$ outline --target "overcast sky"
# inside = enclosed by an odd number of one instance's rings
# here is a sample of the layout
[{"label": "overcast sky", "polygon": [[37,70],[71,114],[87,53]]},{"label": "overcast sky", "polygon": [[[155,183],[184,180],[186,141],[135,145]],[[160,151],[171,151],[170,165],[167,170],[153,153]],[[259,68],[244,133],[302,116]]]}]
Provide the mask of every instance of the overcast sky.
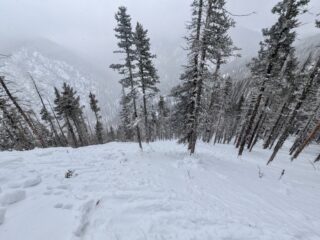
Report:
[{"label": "overcast sky", "polygon": [[[142,22],[145,27],[149,29],[151,38],[157,38],[165,36],[172,38],[179,38],[183,36],[185,32],[185,24],[188,20],[190,16],[190,6],[191,0],[0,0],[0,37],[16,35],[22,38],[39,36],[45,37],[83,53],[89,54],[90,58],[102,58],[104,54],[111,53],[114,47],[114,36],[113,29],[115,25],[114,14],[117,10],[118,6],[123,5],[127,6],[133,20]],[[255,11],[256,14],[246,17],[234,17],[238,25],[249,29],[258,31],[262,28],[270,26],[273,22],[274,18],[270,12],[271,7],[279,0],[229,0],[227,6],[228,10],[235,14],[243,14]],[[301,27],[300,34],[301,37],[308,35],[316,34],[314,23],[315,16],[307,13],[301,21],[305,24]],[[309,7],[310,13],[316,13],[320,12],[320,0],[311,0]]]}]

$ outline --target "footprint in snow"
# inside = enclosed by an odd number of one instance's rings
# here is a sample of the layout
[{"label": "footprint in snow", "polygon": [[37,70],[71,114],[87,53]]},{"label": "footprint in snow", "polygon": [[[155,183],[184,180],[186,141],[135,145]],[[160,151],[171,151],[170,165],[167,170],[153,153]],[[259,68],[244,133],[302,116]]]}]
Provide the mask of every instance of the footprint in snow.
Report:
[{"label": "footprint in snow", "polygon": [[94,202],[96,201],[91,200],[89,201],[87,201],[81,208],[81,212],[80,221],[77,227],[74,231],[74,235],[77,237],[80,237],[84,235],[88,226],[90,223],[90,222],[89,218],[93,210],[97,203]]},{"label": "footprint in snow", "polygon": [[54,208],[59,209],[70,210],[74,207],[73,206],[72,204],[66,204],[58,203],[54,205]]}]

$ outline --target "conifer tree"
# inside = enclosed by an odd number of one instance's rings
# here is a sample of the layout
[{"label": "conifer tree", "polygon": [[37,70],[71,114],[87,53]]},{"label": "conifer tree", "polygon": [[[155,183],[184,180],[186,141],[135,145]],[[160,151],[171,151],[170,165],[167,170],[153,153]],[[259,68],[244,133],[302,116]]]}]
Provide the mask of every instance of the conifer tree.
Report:
[{"label": "conifer tree", "polygon": [[55,110],[58,116],[62,117],[65,121],[69,132],[72,138],[74,146],[77,147],[79,146],[77,138],[75,133],[77,133],[79,140],[80,145],[83,146],[87,145],[89,143],[87,141],[88,137],[86,134],[86,125],[84,121],[82,109],[80,105],[80,97],[76,95],[76,91],[74,91],[72,87],[65,83],[64,82],[63,87],[61,94],[56,87],[55,92],[56,97],[54,102],[56,106],[55,105]]},{"label": "conifer tree", "polygon": [[[27,150],[31,149],[35,147],[31,140],[32,136],[29,135],[27,130],[23,123],[21,118],[17,112],[8,102],[4,97],[0,97],[0,105],[1,121],[3,128],[3,133],[6,138],[2,138],[3,142],[1,144],[5,151],[10,149],[21,150]],[[7,140],[10,139],[10,141]]]},{"label": "conifer tree", "polygon": [[133,105],[133,121],[131,125],[136,128],[136,133],[139,146],[142,150],[141,136],[139,122],[137,104],[137,92],[136,88],[137,86],[137,82],[134,73],[135,64],[134,63],[135,58],[134,45],[134,39],[131,22],[131,17],[127,13],[127,9],[124,7],[119,7],[119,9],[115,16],[117,22],[117,26],[115,29],[116,34],[116,38],[119,40],[118,45],[119,50],[115,51],[115,53],[123,54],[125,57],[125,62],[118,64],[114,64],[110,66],[113,69],[118,71],[124,78],[120,80],[121,85],[130,92],[127,95],[130,99]]},{"label": "conifer tree", "polygon": [[159,123],[158,130],[158,136],[160,140],[170,139],[171,135],[171,128],[169,112],[170,111],[167,106],[166,103],[166,102],[163,96],[160,96],[160,99],[158,103],[158,119]]},{"label": "conifer tree", "polygon": [[173,90],[173,96],[177,97],[176,113],[178,119],[182,119],[182,128],[181,132],[183,132],[180,142],[187,142],[191,154],[195,152],[195,147],[198,136],[200,121],[200,116],[203,112],[203,97],[205,90],[205,80],[208,79],[209,73],[208,66],[209,62],[215,64],[216,68],[211,82],[215,82],[221,65],[227,58],[231,56],[234,49],[232,41],[228,34],[228,30],[235,24],[229,17],[225,8],[225,0],[195,0],[192,5],[193,13],[191,24],[188,27],[191,35],[187,38],[189,55],[188,64],[185,68],[185,73],[181,75],[182,84]]},{"label": "conifer tree", "polygon": [[58,146],[62,146],[64,145],[59,136],[56,130],[55,126],[53,122],[53,117],[48,110],[45,104],[42,96],[35,81],[31,75],[30,76],[32,81],[34,85],[36,91],[39,97],[42,107],[40,114],[41,115],[41,119],[43,120],[47,123],[49,123],[52,133],[53,131],[54,137],[54,141],[57,147]]},{"label": "conifer tree", "polygon": [[220,70],[222,65],[226,63],[227,59],[233,56],[240,56],[234,53],[239,49],[235,47],[229,33],[230,28],[235,26],[234,20],[230,18],[228,13],[225,9],[226,0],[217,0],[215,1],[208,1],[207,19],[207,23],[205,31],[207,35],[208,49],[208,57],[210,60],[210,62],[214,64],[214,71],[210,75],[207,81],[211,87],[208,102],[207,112],[206,112],[204,117],[206,122],[205,131],[206,132],[205,141],[209,142],[213,134],[213,127],[212,125],[214,121],[213,117],[214,107],[218,105],[217,100],[217,92],[224,90],[218,88],[221,84],[219,83],[220,79]]},{"label": "conifer tree", "polygon": [[95,130],[97,139],[99,144],[103,144],[103,127],[101,122],[100,109],[98,106],[98,101],[96,98],[95,94],[94,94],[90,92],[89,97],[90,101],[90,105],[91,109],[94,113],[96,119],[96,123]]},{"label": "conifer tree", "polygon": [[278,152],[282,147],[284,143],[290,135],[292,132],[296,118],[298,115],[299,111],[302,107],[310,92],[315,83],[318,82],[318,79],[320,75],[320,58],[318,58],[317,62],[313,68],[311,73],[306,76],[305,77],[303,88],[297,99],[289,116],[286,122],[286,125],[275,146],[272,154],[270,158],[269,159],[268,164],[269,164],[273,161],[276,156]]},{"label": "conifer tree", "polygon": [[296,33],[294,29],[299,26],[298,16],[305,12],[304,8],[309,2],[309,0],[282,0],[272,9],[272,13],[278,15],[278,21],[269,29],[264,29],[263,31],[264,41],[260,43],[261,47],[258,57],[252,60],[251,70],[253,78],[257,81],[258,91],[256,99],[250,114],[247,118],[245,124],[243,136],[240,136],[239,155],[242,155],[245,145],[251,137],[250,135],[253,131],[254,125],[261,110],[261,103],[263,100],[267,101],[265,93],[269,90],[269,86],[275,86],[279,78],[282,69],[287,59],[288,55],[293,49],[292,45],[296,37]]},{"label": "conifer tree", "polygon": [[135,53],[135,59],[137,63],[136,65],[137,71],[137,81],[138,85],[142,92],[143,108],[144,121],[146,138],[147,144],[150,140],[151,136],[149,122],[149,115],[148,102],[155,94],[159,92],[159,90],[156,85],[159,82],[157,72],[152,61],[156,56],[151,54],[150,49],[150,40],[147,35],[148,31],[144,30],[143,26],[139,23],[137,23],[136,28],[134,35]]},{"label": "conifer tree", "polygon": [[115,141],[116,139],[116,135],[113,127],[111,126],[109,131],[109,135],[110,141]]},{"label": "conifer tree", "polygon": [[37,138],[39,140],[40,144],[42,147],[46,147],[46,143],[36,127],[35,126],[33,122],[26,113],[21,107],[19,103],[18,103],[16,99],[12,94],[8,88],[5,82],[5,78],[2,76],[0,76],[0,85],[4,90],[10,100],[15,107],[26,123],[33,133]]}]

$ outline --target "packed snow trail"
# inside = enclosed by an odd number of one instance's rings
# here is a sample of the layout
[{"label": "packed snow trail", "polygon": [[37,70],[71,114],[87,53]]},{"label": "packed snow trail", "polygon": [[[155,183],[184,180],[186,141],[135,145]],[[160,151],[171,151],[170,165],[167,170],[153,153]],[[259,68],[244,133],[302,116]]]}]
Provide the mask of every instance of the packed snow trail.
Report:
[{"label": "packed snow trail", "polygon": [[[251,240],[300,240],[320,240],[320,180],[320,166],[310,164],[309,160],[313,160],[317,152],[316,146],[312,146],[301,158],[291,163],[287,154],[287,148],[284,148],[272,166],[266,167],[266,161],[271,152],[262,150],[246,153],[241,159],[236,157],[236,151],[232,145],[215,145],[199,144],[195,156],[189,156],[184,147],[173,142],[159,142],[145,145],[145,151],[141,153],[136,144],[122,143],[113,143],[76,149],[64,148],[39,149],[26,152],[0,152],[0,240],[7,240],[172,240]],[[70,169],[70,178],[64,177]],[[284,169],[285,175],[279,180]]]}]

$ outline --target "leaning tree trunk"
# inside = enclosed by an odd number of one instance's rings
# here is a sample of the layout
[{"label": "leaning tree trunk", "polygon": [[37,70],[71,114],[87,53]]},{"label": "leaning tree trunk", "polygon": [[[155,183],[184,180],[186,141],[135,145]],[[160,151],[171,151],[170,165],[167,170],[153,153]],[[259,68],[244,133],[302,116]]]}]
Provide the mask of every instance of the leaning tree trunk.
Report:
[{"label": "leaning tree trunk", "polygon": [[304,128],[301,132],[296,140],[290,150],[290,155],[292,155],[303,141],[307,136],[308,135],[308,131],[312,122],[313,122],[315,117],[318,112],[319,108],[320,110],[320,105],[318,105],[316,109],[314,111],[312,115],[312,117],[311,115],[307,124],[306,124]]},{"label": "leaning tree trunk", "polygon": [[280,122],[283,116],[285,110],[287,106],[287,103],[284,103],[278,116],[278,117],[273,125],[273,126],[268,136],[268,137],[263,146],[263,149],[267,149],[270,145],[272,141],[273,137]]},{"label": "leaning tree trunk", "polygon": [[266,113],[265,112],[266,109],[269,104],[269,98],[267,98],[265,102],[265,104],[264,109],[262,109],[257,121],[257,122],[250,137],[248,141],[248,149],[252,149],[252,144],[255,138],[255,136],[260,129],[260,128],[263,124],[264,122],[263,120]]},{"label": "leaning tree trunk", "polygon": [[34,126],[32,122],[27,116],[20,106],[17,102],[15,98],[14,98],[9,90],[6,85],[4,81],[4,77],[2,76],[0,76],[0,83],[7,95],[15,106],[30,128],[35,136],[37,137],[42,147],[44,148],[47,146],[41,135],[38,131],[36,127]]},{"label": "leaning tree trunk", "polygon": [[[52,119],[49,116],[48,120],[51,128],[55,136],[56,141],[58,141],[58,143],[61,147],[63,145],[61,140],[57,132],[53,123]],[[43,99],[39,90],[32,76],[30,74],[30,76],[35,88],[41,102],[42,106],[47,113],[49,112],[46,107],[44,103]]]},{"label": "leaning tree trunk", "polygon": [[313,71],[309,77],[300,97],[288,121],[287,126],[284,131],[277,143],[271,156],[268,162],[269,165],[274,159],[278,152],[281,148],[283,145],[285,141],[289,136],[294,124],[294,120],[295,120],[299,110],[300,110],[303,104],[303,103],[307,97],[310,90],[311,89],[314,82],[319,76],[320,64],[320,58],[319,58],[315,67]]},{"label": "leaning tree trunk", "polygon": [[320,131],[320,121],[319,121],[315,128],[312,131],[308,137],[299,147],[295,153],[292,158],[292,160],[296,159],[305,148],[306,146],[310,144],[310,142],[316,138],[316,134]]}]

